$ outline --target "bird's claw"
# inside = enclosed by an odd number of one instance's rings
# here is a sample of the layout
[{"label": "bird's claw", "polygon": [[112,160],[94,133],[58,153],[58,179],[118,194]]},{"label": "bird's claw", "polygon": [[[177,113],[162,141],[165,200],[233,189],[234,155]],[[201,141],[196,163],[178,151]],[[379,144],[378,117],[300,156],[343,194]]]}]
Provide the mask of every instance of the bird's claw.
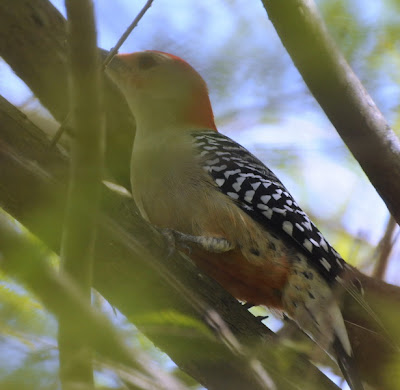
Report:
[{"label": "bird's claw", "polygon": [[177,246],[186,252],[190,255],[192,251],[192,248],[188,245],[186,240],[184,238],[184,234],[172,229],[166,228],[162,228],[164,229],[159,229],[160,233],[166,238],[168,245],[168,257],[169,257],[173,254],[176,249],[177,251]]}]

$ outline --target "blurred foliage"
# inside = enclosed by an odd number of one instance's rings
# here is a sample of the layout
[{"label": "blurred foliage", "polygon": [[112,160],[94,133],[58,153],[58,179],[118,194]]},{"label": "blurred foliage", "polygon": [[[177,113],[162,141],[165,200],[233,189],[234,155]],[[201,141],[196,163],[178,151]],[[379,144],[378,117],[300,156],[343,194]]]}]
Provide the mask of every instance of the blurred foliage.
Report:
[{"label": "blurred foliage", "polygon": [[[218,125],[223,132],[241,141],[282,176],[289,189],[309,213],[340,253],[353,265],[369,264],[374,254],[374,246],[381,235],[386,216],[384,206],[308,91],[271,25],[260,1],[246,2],[239,0],[187,1],[169,1],[155,0],[153,6],[124,46],[122,51],[156,49],[174,53],[187,59],[205,78],[208,83]],[[343,53],[396,131],[400,128],[400,53],[399,49],[400,19],[400,2],[396,0],[375,1],[349,0],[318,0],[317,4],[332,36]],[[58,389],[57,377],[56,322],[30,293],[4,275],[0,275],[0,389]],[[121,330],[127,341],[144,351],[159,368],[169,372],[194,389],[198,385],[184,374],[125,318],[115,311],[98,295],[94,295],[95,306],[106,313]],[[126,0],[108,2],[95,0],[101,47],[111,48],[138,11],[139,3]],[[0,72],[0,93],[18,103],[31,119],[48,132],[53,132],[56,126],[50,116],[21,84],[14,90],[14,82],[4,64],[0,64],[4,72]],[[203,325],[182,317],[177,313],[156,313],[150,318],[143,318],[143,322],[158,329],[172,325],[178,329],[205,331]],[[97,384],[105,387],[123,388],[123,384],[108,370],[99,368]],[[54,4],[63,10],[62,0],[53,0]]]},{"label": "blurred foliage", "polygon": [[0,296],[0,389],[56,389],[57,377],[57,351],[55,337],[56,323],[53,317],[49,315],[31,293],[5,276],[1,274]]}]

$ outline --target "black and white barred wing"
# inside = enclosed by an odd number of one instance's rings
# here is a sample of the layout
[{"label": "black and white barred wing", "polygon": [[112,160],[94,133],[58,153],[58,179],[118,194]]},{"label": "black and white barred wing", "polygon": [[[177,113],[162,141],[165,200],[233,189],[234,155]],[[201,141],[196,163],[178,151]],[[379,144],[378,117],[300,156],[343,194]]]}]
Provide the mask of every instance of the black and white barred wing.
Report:
[{"label": "black and white barred wing", "polygon": [[194,145],[198,150],[204,162],[204,169],[210,174],[221,191],[237,202],[238,206],[267,229],[271,229],[279,236],[285,236],[306,253],[315,266],[328,282],[340,280],[339,275],[347,265],[337,252],[333,249],[307,215],[298,205],[284,186],[272,171],[246,149],[227,137],[214,131],[205,130],[198,132],[193,132]]}]

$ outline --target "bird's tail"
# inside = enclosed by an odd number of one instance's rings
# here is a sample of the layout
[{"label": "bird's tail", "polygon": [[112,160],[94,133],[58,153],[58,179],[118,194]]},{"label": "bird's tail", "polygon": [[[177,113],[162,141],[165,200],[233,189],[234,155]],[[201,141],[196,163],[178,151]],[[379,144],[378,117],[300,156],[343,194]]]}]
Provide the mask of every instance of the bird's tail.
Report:
[{"label": "bird's tail", "polygon": [[342,342],[338,338],[336,336],[332,346],[335,352],[336,358],[337,358],[337,362],[341,371],[351,390],[365,390],[363,385],[357,369],[355,366],[355,362],[353,356],[348,354],[344,349]]}]

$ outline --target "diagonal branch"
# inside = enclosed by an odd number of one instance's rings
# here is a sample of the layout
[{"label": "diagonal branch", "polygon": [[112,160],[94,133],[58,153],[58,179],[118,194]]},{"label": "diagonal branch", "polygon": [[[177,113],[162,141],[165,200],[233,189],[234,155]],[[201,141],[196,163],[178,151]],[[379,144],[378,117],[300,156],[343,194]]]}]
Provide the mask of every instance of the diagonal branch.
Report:
[{"label": "diagonal branch", "polygon": [[396,239],[394,238],[397,224],[394,218],[390,215],[384,234],[379,243],[376,250],[377,254],[377,258],[374,269],[373,274],[375,278],[384,280],[386,271],[389,263],[389,259]]},{"label": "diagonal branch", "polygon": [[[161,236],[139,217],[131,198],[126,198],[105,190],[103,194],[103,214],[100,220],[95,252],[94,277],[94,286],[113,305],[119,309],[144,333],[173,359],[178,366],[209,389],[265,389],[253,373],[260,362],[278,389],[296,389],[300,386],[309,389],[338,389],[335,385],[300,355],[278,343],[273,334],[215,282],[202,273],[186,258],[177,253],[166,258],[167,248]],[[49,148],[47,140],[39,129],[23,118],[15,108],[0,99],[0,165],[0,204],[54,250],[58,252],[59,244],[60,223],[65,201],[66,159],[57,149]],[[241,353],[224,343],[202,324],[215,312],[240,346]],[[214,326],[214,332],[219,330]]]},{"label": "diagonal branch", "polygon": [[109,52],[102,65],[104,69],[105,68],[107,67],[109,63],[112,59],[118,52],[118,51],[127,38],[138,24],[139,22],[147,11],[151,6],[153,2],[153,0],[147,0],[146,4],[143,7],[139,13],[120,38],[117,43]]},{"label": "diagonal branch", "polygon": [[[140,350],[132,346],[128,347],[122,335],[104,314],[100,313],[92,308],[76,285],[66,273],[57,271],[52,264],[55,256],[39,242],[20,230],[11,218],[0,210],[0,252],[1,256],[0,268],[29,288],[43,303],[47,309],[59,317],[65,318],[74,330],[76,339],[83,340],[105,360],[110,368],[129,373],[132,378],[139,377],[151,383],[153,387],[172,390],[181,390],[188,389],[169,373],[158,374],[147,362],[149,358]],[[89,384],[87,384],[85,388],[89,388]]]},{"label": "diagonal branch", "polygon": [[398,223],[400,223],[400,145],[399,140],[363,86],[331,39],[315,5],[313,0],[262,0],[264,6],[271,21],[274,25],[282,42],[310,90],[360,165]]},{"label": "diagonal branch", "polygon": [[[118,51],[129,35],[138,24],[139,22],[151,6],[154,0],[148,0],[141,10],[120,38],[117,43],[107,54],[103,53],[105,58],[102,64],[102,70],[104,70],[112,59],[118,52]],[[52,138],[51,143],[52,146],[56,145],[59,140],[64,132],[67,128],[70,120],[70,116],[68,113],[63,122],[60,126],[57,131]]]},{"label": "diagonal branch", "polygon": [[[48,0],[19,0],[8,2],[0,1],[0,55],[12,68],[17,75],[30,87],[34,94],[51,113],[58,122],[63,122],[68,112],[68,81],[67,72],[66,21]],[[108,175],[128,189],[130,185],[129,172],[129,164],[135,128],[134,122],[126,103],[118,90],[108,79],[104,77],[104,110],[107,124],[106,139],[106,150],[105,163]]]},{"label": "diagonal branch", "polygon": [[[77,338],[85,340],[104,358],[114,363],[140,370],[141,366],[137,359],[136,352],[128,349],[123,340],[109,320],[102,314],[96,312],[84,298],[74,282],[64,273],[58,273],[51,264],[50,258],[51,252],[45,249],[41,243],[34,240],[25,233],[21,234],[20,230],[4,212],[0,212],[0,237],[1,269],[20,281],[39,297],[47,308],[59,317],[65,317],[74,327]],[[81,319],[77,327],[77,318]]]}]

